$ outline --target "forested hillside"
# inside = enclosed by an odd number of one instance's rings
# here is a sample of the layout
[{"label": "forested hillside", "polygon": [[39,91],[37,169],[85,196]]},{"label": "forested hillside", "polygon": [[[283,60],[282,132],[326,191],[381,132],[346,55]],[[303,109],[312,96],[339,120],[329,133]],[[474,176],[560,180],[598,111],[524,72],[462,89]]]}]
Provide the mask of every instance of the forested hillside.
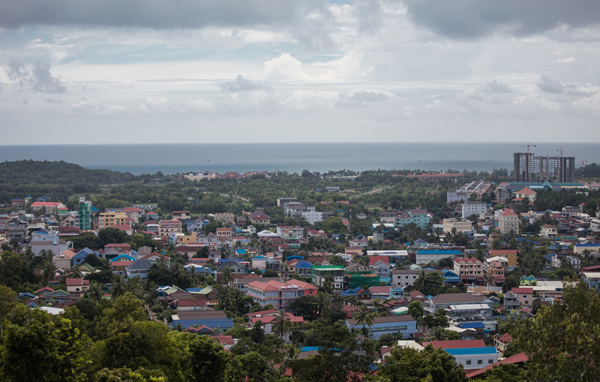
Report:
[{"label": "forested hillside", "polygon": [[103,169],[93,170],[87,169],[75,164],[58,161],[52,162],[44,161],[22,160],[24,161],[4,162],[0,163],[0,201],[5,203],[16,197],[23,197],[26,193],[34,196],[49,195],[55,200],[65,200],[71,195],[77,193],[92,193],[99,192],[99,185],[107,183],[120,183],[134,180],[135,176]]}]

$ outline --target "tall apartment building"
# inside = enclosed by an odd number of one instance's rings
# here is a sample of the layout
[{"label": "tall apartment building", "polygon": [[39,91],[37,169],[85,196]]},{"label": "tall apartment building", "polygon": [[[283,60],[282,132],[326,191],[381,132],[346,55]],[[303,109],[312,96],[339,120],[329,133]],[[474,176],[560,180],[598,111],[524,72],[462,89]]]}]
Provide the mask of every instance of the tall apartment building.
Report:
[{"label": "tall apartment building", "polygon": [[514,176],[516,182],[543,182],[545,181],[563,183],[570,183],[574,182],[575,166],[575,157],[553,156],[536,156],[532,153],[514,153]]},{"label": "tall apartment building", "polygon": [[498,217],[498,227],[499,231],[503,234],[507,234],[513,230],[515,234],[519,233],[519,216],[509,209],[507,209],[502,213]]},{"label": "tall apartment building", "polygon": [[399,212],[395,220],[395,227],[403,227],[408,224],[414,223],[420,228],[427,228],[431,221],[431,216],[426,210],[422,209],[411,209],[411,210]]},{"label": "tall apartment building", "polygon": [[86,201],[84,197],[80,197],[79,200],[78,219],[79,217],[79,228],[82,230],[92,230],[92,206],[91,201]]}]

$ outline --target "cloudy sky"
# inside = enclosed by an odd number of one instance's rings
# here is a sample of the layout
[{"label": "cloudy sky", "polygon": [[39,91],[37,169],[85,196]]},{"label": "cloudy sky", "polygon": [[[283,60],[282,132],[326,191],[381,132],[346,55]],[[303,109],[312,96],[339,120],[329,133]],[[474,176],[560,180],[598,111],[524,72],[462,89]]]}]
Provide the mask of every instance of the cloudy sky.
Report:
[{"label": "cloudy sky", "polygon": [[443,1],[425,0],[172,0],[0,0],[0,144],[93,143],[262,142],[517,141],[600,142],[600,0],[508,0],[498,1],[464,0]]}]

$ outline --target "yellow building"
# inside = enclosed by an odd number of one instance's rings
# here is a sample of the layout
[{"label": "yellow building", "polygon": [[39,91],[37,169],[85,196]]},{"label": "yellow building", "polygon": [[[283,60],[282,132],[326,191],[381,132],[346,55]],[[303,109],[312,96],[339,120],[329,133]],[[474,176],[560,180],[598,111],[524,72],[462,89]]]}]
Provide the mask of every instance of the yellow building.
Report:
[{"label": "yellow building", "polygon": [[522,198],[520,199],[528,198],[529,202],[534,202],[536,198],[536,192],[527,187],[525,188],[515,192],[516,198]]},{"label": "yellow building", "polygon": [[180,242],[181,244],[185,244],[198,243],[197,238],[196,232],[192,232],[191,234],[185,235],[180,238]]},{"label": "yellow building", "polygon": [[127,224],[127,216],[125,212],[105,212],[99,214],[99,225],[98,227],[100,230],[105,228],[114,227]]}]

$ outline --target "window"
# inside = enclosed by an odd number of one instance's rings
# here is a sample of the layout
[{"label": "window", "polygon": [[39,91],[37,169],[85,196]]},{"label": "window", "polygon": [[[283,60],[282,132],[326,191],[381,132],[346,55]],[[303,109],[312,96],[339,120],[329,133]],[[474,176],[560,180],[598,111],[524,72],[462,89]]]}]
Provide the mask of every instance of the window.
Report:
[{"label": "window", "polygon": [[479,365],[483,364],[483,360],[477,360],[477,364]]},{"label": "window", "polygon": [[488,362],[488,364],[493,364],[493,360],[491,359],[489,359]]},{"label": "window", "polygon": [[466,360],[466,365],[471,365],[471,360]]}]

